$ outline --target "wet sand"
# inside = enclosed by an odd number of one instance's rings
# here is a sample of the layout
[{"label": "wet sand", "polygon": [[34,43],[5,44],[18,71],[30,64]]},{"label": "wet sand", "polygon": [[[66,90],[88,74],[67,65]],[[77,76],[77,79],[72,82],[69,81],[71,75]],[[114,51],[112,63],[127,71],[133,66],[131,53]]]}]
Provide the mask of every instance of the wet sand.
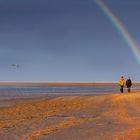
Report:
[{"label": "wet sand", "polygon": [[51,97],[47,97],[47,95],[43,95],[42,97],[22,99],[13,100],[10,106],[0,107],[0,140],[104,140],[140,140],[140,92],[136,92],[138,93],[112,94],[96,96],[71,96]]}]

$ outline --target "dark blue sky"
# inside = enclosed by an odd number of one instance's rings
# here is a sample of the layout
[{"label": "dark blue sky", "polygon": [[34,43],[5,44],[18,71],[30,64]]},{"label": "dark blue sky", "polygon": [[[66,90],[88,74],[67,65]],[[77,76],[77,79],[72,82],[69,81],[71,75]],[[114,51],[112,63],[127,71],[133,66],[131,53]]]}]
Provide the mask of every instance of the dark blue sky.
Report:
[{"label": "dark blue sky", "polygon": [[[130,76],[135,80],[140,81],[140,67],[127,44],[117,30],[94,1],[95,0],[1,0],[0,3],[0,81],[16,80],[59,81],[117,81],[121,75]],[[104,0],[104,1],[112,11],[122,22],[132,36],[135,42],[140,46],[140,17],[139,19],[140,11],[140,0]],[[19,64],[19,67],[12,67],[11,64]]]}]

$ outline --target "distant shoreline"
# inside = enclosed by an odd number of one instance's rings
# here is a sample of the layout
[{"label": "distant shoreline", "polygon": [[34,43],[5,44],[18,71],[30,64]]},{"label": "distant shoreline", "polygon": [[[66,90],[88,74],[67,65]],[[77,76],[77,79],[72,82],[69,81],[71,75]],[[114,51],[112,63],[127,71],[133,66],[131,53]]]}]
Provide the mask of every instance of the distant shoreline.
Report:
[{"label": "distant shoreline", "polygon": [[[0,82],[0,86],[9,86],[24,87],[78,87],[76,86],[81,87],[93,87],[108,86],[118,86],[118,83],[116,82],[38,82],[28,81],[30,82],[23,81],[23,82],[21,81],[17,82],[19,81],[14,82],[16,81],[9,82],[8,81],[4,82]],[[135,82],[134,81],[133,86],[140,86],[140,82]]]},{"label": "distant shoreline", "polygon": [[117,83],[113,83],[109,82],[104,83],[102,82],[103,83],[91,82],[0,82],[0,86],[21,86],[25,87],[24,86],[28,87],[32,86],[30,87],[56,87],[54,86],[58,87],[61,86],[59,87],[63,87],[67,86],[66,87],[80,86],[84,87],[83,86],[87,87],[91,87],[94,86],[92,87],[99,86],[110,86],[115,85],[113,86],[117,85]]}]

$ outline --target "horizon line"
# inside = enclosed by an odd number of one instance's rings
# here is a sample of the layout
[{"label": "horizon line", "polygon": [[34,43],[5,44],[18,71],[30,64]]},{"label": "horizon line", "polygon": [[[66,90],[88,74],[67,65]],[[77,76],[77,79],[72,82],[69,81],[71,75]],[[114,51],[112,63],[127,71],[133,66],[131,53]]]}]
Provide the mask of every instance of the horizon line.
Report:
[{"label": "horizon line", "polygon": [[[118,81],[0,81],[0,83],[8,83],[6,82],[13,83],[118,83]],[[135,83],[140,83],[140,81],[132,81]]]}]

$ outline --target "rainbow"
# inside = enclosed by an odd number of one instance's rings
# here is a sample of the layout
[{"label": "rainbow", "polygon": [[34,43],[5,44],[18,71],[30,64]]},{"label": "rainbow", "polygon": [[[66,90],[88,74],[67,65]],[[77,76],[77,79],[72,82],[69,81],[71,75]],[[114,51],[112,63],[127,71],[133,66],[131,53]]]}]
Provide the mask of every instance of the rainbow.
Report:
[{"label": "rainbow", "polygon": [[96,3],[106,15],[110,20],[112,23],[120,33],[124,39],[128,46],[131,50],[135,57],[139,64],[140,62],[140,49],[135,42],[124,26],[120,20],[115,16],[105,3],[101,0],[95,0]]}]

